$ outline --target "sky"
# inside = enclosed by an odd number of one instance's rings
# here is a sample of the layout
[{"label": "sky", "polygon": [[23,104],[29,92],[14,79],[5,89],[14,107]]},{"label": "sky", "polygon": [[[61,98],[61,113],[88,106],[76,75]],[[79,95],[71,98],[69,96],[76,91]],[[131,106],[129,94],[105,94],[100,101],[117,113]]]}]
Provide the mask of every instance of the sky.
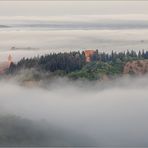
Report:
[{"label": "sky", "polygon": [[61,15],[99,15],[118,14],[147,14],[148,12],[148,1],[0,1],[0,16],[42,16]]},{"label": "sky", "polygon": [[[128,50],[137,50],[147,49],[148,45],[148,1],[0,1],[0,45],[0,54],[1,60],[6,59],[8,54],[7,51],[11,49],[11,47],[24,48],[29,47],[42,49],[46,49],[52,51],[71,51],[75,50],[96,49],[107,52],[113,50],[119,51]],[[20,51],[15,51],[16,60],[17,57],[22,58],[22,56],[34,55],[34,51],[23,51],[20,56]],[[35,50],[35,55],[37,52]]]}]

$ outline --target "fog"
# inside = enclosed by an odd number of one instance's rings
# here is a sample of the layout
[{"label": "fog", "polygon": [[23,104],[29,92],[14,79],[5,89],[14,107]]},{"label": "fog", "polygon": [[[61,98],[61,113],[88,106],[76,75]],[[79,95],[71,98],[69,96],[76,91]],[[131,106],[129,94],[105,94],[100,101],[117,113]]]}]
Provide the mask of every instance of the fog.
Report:
[{"label": "fog", "polygon": [[57,15],[45,16],[11,16],[13,17],[7,16],[0,16],[0,51],[5,51],[11,49],[11,47],[15,47],[18,49],[26,48],[29,47],[42,50],[44,49],[53,50],[56,52],[56,50],[63,51],[61,50],[68,51],[74,50],[93,49],[97,49],[107,52],[112,50],[121,51],[129,49],[130,50],[138,50],[147,49],[148,42],[147,37],[148,39],[148,18],[146,14],[136,14],[138,13],[130,14],[115,14],[109,14],[103,15],[99,14],[91,15],[84,14],[86,15],[65,15],[61,16],[61,15],[55,16]]},{"label": "fog", "polygon": [[[58,77],[47,80],[43,77],[44,80],[37,82],[32,81],[28,82],[22,82],[26,76],[30,77],[31,71],[23,71],[13,78],[4,76],[4,78],[0,75],[0,146],[57,146],[90,147],[94,146],[99,147],[148,147],[148,90],[148,75],[136,77],[132,77],[126,76],[112,80],[105,81],[93,81],[81,80],[73,81],[66,78],[60,78]],[[148,31],[147,2],[134,2],[96,1],[81,2],[71,1],[41,1],[24,1],[20,2],[16,1],[0,1],[0,63],[7,61],[8,54],[12,54],[13,62],[16,62],[23,58],[38,56],[46,54],[59,52],[80,51],[88,49],[97,49],[101,52],[121,51],[132,50],[138,51],[143,49],[147,50],[148,46]]]},{"label": "fog", "polygon": [[123,30],[63,30],[55,31],[57,30],[39,31],[1,31],[0,41],[0,50],[3,51],[9,50],[12,47],[20,48],[24,48],[28,47],[40,49],[53,49],[56,51],[57,49],[62,50],[68,51],[72,50],[93,49],[99,49],[101,52],[102,50],[106,52],[112,50],[121,51],[129,49],[130,50],[134,49],[135,50],[147,49],[148,39],[147,41],[148,34],[148,30],[144,29],[140,30],[136,29],[126,30],[127,29]]},{"label": "fog", "polygon": [[56,78],[51,81],[41,82],[39,84],[32,87],[20,85],[18,82],[19,78],[6,80],[2,79],[0,82],[0,108],[1,112],[0,119],[0,145],[15,146],[21,145],[28,146],[116,146],[133,147],[148,146],[147,136],[148,138],[148,120],[147,116],[148,110],[148,79],[147,75],[142,77],[136,77],[132,78],[128,76],[109,81],[100,81],[92,82],[79,80],[74,82],[64,78]]},{"label": "fog", "polygon": [[[73,30],[67,31],[69,30],[51,31],[1,31],[0,41],[0,62],[7,60],[8,55],[12,53],[13,59],[15,62],[19,60],[24,57],[31,57],[47,53],[54,52],[58,52],[81,51],[87,49],[97,49],[101,52],[111,52],[111,50],[117,51],[117,52],[121,51],[134,50],[136,51],[144,49],[147,50],[148,39],[148,30],[136,30],[132,29],[134,30]],[[18,49],[16,50],[10,50],[11,47],[15,47]],[[33,50],[27,50],[27,46],[33,48]]]}]

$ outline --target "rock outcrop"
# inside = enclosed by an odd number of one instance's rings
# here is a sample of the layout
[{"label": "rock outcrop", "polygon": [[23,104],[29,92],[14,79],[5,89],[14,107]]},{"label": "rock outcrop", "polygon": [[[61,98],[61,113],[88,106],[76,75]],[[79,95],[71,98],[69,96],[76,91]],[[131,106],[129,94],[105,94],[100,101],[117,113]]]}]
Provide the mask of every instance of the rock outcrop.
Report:
[{"label": "rock outcrop", "polygon": [[132,74],[141,75],[147,73],[148,73],[148,60],[139,60],[135,61],[131,61],[126,63],[123,70],[123,74]]}]

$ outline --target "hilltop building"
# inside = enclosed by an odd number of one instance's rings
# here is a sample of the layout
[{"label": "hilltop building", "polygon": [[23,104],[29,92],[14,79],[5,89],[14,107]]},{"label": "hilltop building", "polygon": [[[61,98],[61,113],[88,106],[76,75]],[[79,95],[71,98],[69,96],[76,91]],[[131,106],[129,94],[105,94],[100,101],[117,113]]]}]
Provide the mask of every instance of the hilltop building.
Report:
[{"label": "hilltop building", "polygon": [[8,56],[8,59],[9,67],[12,62],[12,57],[10,53]]},{"label": "hilltop building", "polygon": [[95,51],[93,50],[86,50],[84,51],[85,57],[85,61],[87,62],[91,62],[91,57],[94,55]]}]

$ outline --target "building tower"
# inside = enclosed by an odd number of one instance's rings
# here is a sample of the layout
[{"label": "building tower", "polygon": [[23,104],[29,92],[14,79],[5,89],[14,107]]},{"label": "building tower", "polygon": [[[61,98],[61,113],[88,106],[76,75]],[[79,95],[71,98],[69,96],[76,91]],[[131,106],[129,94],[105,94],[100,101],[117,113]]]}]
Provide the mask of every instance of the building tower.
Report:
[{"label": "building tower", "polygon": [[91,62],[91,57],[94,55],[95,51],[93,50],[86,50],[84,51],[85,57],[85,61],[87,62]]},{"label": "building tower", "polygon": [[8,61],[9,67],[12,62],[12,57],[10,53],[8,57]]}]

